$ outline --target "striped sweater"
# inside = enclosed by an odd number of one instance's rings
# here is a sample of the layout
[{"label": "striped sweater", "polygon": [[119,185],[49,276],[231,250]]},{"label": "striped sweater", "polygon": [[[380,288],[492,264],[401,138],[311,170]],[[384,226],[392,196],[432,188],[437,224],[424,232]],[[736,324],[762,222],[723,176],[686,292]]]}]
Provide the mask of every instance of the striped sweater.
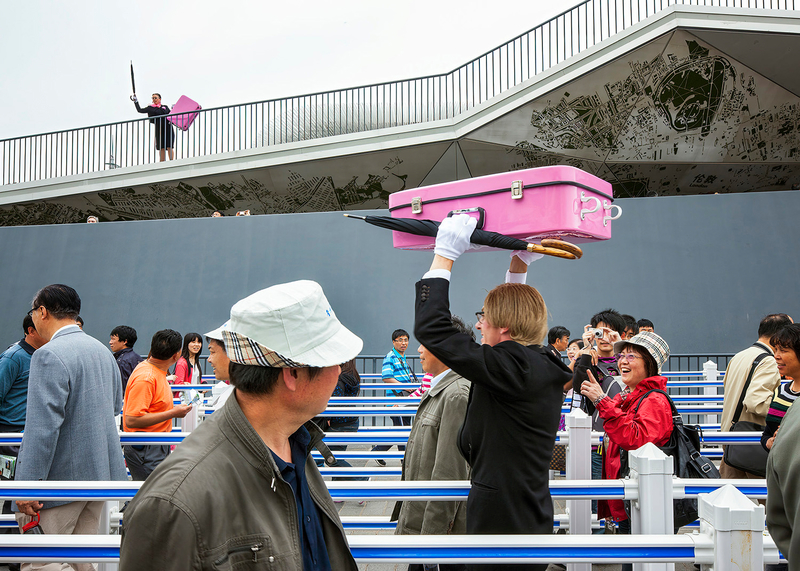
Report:
[{"label": "striped sweater", "polygon": [[794,392],[791,388],[794,381],[787,381],[781,385],[776,389],[767,415],[765,428],[761,438],[761,445],[767,450],[766,444],[767,440],[773,436],[777,430],[786,413],[800,394],[800,392]]}]

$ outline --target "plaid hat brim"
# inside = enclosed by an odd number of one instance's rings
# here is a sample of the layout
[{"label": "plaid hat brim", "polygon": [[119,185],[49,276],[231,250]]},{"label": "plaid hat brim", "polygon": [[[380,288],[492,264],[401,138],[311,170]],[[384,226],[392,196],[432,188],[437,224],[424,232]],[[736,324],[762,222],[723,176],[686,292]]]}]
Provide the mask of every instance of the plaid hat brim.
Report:
[{"label": "plaid hat brim", "polygon": [[669,357],[670,353],[669,347],[665,340],[660,336],[653,332],[643,331],[626,340],[617,341],[614,345],[614,352],[619,354],[625,345],[634,345],[640,347],[648,352],[652,356],[656,363],[659,374],[663,365]]},{"label": "plaid hat brim", "polygon": [[228,358],[234,362],[245,365],[253,365],[280,368],[292,368],[305,367],[309,365],[293,361],[245,336],[229,330],[223,330],[221,332],[225,345]]}]

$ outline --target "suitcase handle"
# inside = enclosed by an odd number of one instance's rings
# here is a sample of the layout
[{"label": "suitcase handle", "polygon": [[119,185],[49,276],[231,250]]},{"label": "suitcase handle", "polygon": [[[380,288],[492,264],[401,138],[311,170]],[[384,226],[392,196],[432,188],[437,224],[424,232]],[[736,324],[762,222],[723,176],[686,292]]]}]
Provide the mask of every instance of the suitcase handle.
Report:
[{"label": "suitcase handle", "polygon": [[469,213],[478,212],[479,216],[477,224],[476,229],[483,229],[485,221],[485,209],[481,207],[476,207],[474,208],[458,209],[450,211],[447,215],[447,217],[451,217],[456,214]]},{"label": "suitcase handle", "polygon": [[608,201],[604,201],[604,210],[610,210],[616,207],[617,211],[617,215],[608,215],[603,217],[603,224],[605,228],[609,221],[619,219],[622,213],[622,209],[621,206],[615,204],[611,206]]},{"label": "suitcase handle", "polygon": [[584,203],[591,201],[594,201],[594,208],[582,208],[580,211],[580,216],[581,220],[585,220],[585,215],[596,212],[601,208],[601,202],[599,198],[593,196],[587,197],[583,190],[581,193],[581,202]]}]

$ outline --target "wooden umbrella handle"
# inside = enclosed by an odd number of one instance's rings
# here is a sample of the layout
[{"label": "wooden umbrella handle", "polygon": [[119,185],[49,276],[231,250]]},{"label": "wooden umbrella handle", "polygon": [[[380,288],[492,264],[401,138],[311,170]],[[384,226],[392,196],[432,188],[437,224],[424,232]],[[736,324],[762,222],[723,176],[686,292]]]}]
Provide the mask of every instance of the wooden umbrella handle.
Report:
[{"label": "wooden umbrella handle", "polygon": [[583,254],[581,248],[575,245],[565,241],[556,239],[541,239],[541,245],[545,247],[553,248],[563,250],[570,253],[574,254],[576,258],[581,258]]},{"label": "wooden umbrella handle", "polygon": [[571,253],[564,250],[553,248],[541,246],[533,243],[529,243],[526,249],[530,252],[540,253],[543,254],[566,259],[576,259],[577,256]]}]

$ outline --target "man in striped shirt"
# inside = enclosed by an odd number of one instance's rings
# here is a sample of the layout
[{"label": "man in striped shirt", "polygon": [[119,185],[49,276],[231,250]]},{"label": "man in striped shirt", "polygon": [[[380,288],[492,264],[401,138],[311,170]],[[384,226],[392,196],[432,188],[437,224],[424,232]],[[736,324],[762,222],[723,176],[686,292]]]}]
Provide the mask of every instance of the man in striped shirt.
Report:
[{"label": "man in striped shirt", "polygon": [[[408,383],[417,382],[416,377],[410,368],[404,355],[409,343],[409,335],[404,329],[397,329],[392,334],[393,349],[385,356],[382,367],[382,380],[386,383]],[[394,426],[411,426],[411,417],[393,417],[391,419]],[[377,445],[371,450],[376,451],[388,451],[391,445]],[[377,463],[382,466],[386,465],[385,459],[376,459]],[[403,396],[403,392],[400,390],[391,392],[397,396]],[[405,446],[398,446],[398,450],[405,451]]]}]

